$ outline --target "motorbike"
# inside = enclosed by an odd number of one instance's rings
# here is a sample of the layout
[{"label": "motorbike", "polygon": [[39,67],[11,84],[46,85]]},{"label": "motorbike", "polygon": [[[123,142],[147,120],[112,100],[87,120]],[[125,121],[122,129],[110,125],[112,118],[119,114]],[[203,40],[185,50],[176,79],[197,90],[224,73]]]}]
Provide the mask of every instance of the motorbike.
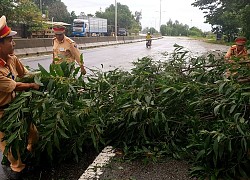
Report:
[{"label": "motorbike", "polygon": [[149,48],[150,48],[152,44],[152,40],[146,40],[146,47]]}]

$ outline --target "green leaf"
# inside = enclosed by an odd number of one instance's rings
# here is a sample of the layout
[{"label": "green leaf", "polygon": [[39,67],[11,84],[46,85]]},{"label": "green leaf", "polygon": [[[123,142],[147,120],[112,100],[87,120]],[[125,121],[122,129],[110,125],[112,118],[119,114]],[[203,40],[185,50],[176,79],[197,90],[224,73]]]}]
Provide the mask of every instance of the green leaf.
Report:
[{"label": "green leaf", "polygon": [[49,123],[51,124],[47,124],[45,127],[46,129],[50,129],[56,126],[55,125],[54,123]]},{"label": "green leaf", "polygon": [[[219,150],[218,151],[219,146],[217,138],[214,140],[213,149],[215,156],[215,161],[217,162]],[[215,163],[215,165],[216,165],[216,164]]]},{"label": "green leaf", "polygon": [[217,105],[214,109],[214,114],[217,116],[219,112],[219,110],[221,106],[221,104]]},{"label": "green leaf", "polygon": [[170,129],[168,123],[168,121],[166,121],[164,129],[168,136],[170,133]]},{"label": "green leaf", "polygon": [[207,169],[206,168],[202,166],[196,166],[191,168],[191,172],[199,171],[203,171]]},{"label": "green leaf", "polygon": [[147,96],[146,95],[145,100],[148,106],[149,104],[150,106],[150,103],[152,96]]},{"label": "green leaf", "polygon": [[219,87],[219,93],[223,93],[223,90],[224,86],[228,83],[226,82],[222,83]]},{"label": "green leaf", "polygon": [[196,161],[198,161],[200,158],[201,157],[205,155],[205,150],[204,149],[202,150],[198,153],[196,157]]},{"label": "green leaf", "polygon": [[231,154],[232,150],[232,143],[230,139],[228,142],[228,150]]},{"label": "green leaf", "polygon": [[42,67],[44,66],[40,66],[42,65],[38,63],[39,70],[40,70],[42,75],[49,76],[50,76],[50,73],[47,72],[45,68]]},{"label": "green leaf", "polygon": [[55,68],[56,64],[50,64],[50,75],[51,75],[55,77],[56,75]]},{"label": "green leaf", "polygon": [[[76,76],[80,71],[80,67],[79,67],[75,68],[75,69],[73,73],[73,77],[77,77]],[[80,77],[79,76],[79,78],[80,78]],[[82,78],[81,77],[81,79],[82,79]]]},{"label": "green leaf", "polygon": [[244,122],[245,124],[245,120],[242,116],[239,121],[239,122],[243,124]]},{"label": "green leaf", "polygon": [[236,123],[237,122],[239,118],[239,117],[241,114],[242,113],[237,113],[234,115],[234,119]]},{"label": "green leaf", "polygon": [[139,101],[138,97],[136,100],[133,101],[138,105],[142,105],[143,104]]},{"label": "green leaf", "polygon": [[244,136],[245,136],[245,133],[244,133],[239,125],[237,125],[237,128],[240,133]]},{"label": "green leaf", "polygon": [[138,114],[139,108],[138,107],[136,108],[135,109],[132,113],[134,119],[136,119],[136,115]]},{"label": "green leaf", "polygon": [[19,119],[16,117],[18,117],[20,112],[20,109],[14,109],[16,110],[12,111],[10,115],[8,115],[8,117],[6,121],[11,122],[14,120],[14,121]]},{"label": "green leaf", "polygon": [[17,134],[18,135],[17,133],[19,132],[14,132],[16,133],[10,134],[12,135],[8,138],[6,143],[9,144],[11,144],[14,140],[18,138]]},{"label": "green leaf", "polygon": [[232,114],[237,106],[236,104],[235,104],[231,106],[230,110],[230,114]]},{"label": "green leaf", "polygon": [[132,122],[130,123],[129,123],[128,127],[130,127],[134,125],[138,124],[138,122]]},{"label": "green leaf", "polygon": [[63,118],[62,120],[60,117],[59,122],[64,129],[68,130],[63,120]]},{"label": "green leaf", "polygon": [[41,86],[45,86],[44,85],[36,75],[34,78],[34,82],[39,85]]},{"label": "green leaf", "polygon": [[170,91],[171,90],[176,90],[172,87],[171,87],[164,89],[162,93],[166,93]]},{"label": "green leaf", "polygon": [[66,135],[64,131],[65,130],[63,130],[60,128],[58,128],[58,130],[61,136],[63,136],[64,138],[68,138],[70,137]]},{"label": "green leaf", "polygon": [[59,151],[60,149],[60,145],[58,137],[56,131],[54,134],[54,140],[55,146],[56,146]]},{"label": "green leaf", "polygon": [[240,94],[243,96],[250,96],[250,92],[245,92]]},{"label": "green leaf", "polygon": [[244,151],[248,150],[247,149],[247,143],[245,138],[243,137],[241,140],[241,146]]},{"label": "green leaf", "polygon": [[30,91],[26,91],[28,92],[22,92],[21,97],[31,97],[32,96],[32,92]]},{"label": "green leaf", "polygon": [[54,69],[56,73],[57,76],[63,77],[64,75],[64,73],[60,65],[61,64],[57,64]]},{"label": "green leaf", "polygon": [[180,92],[182,93],[186,91],[187,87],[185,87],[181,89]]},{"label": "green leaf", "polygon": [[207,150],[209,148],[210,144],[211,137],[209,136],[207,136],[206,140],[205,138],[204,149]]},{"label": "green leaf", "polygon": [[51,92],[53,90],[55,81],[53,80],[55,79],[50,79],[48,85],[47,84],[47,89]]},{"label": "green leaf", "polygon": [[21,111],[25,113],[26,111],[26,113],[30,112],[30,108],[22,108]]},{"label": "green leaf", "polygon": [[73,93],[76,93],[76,91],[74,87],[70,84],[69,85],[70,90],[71,89]]}]

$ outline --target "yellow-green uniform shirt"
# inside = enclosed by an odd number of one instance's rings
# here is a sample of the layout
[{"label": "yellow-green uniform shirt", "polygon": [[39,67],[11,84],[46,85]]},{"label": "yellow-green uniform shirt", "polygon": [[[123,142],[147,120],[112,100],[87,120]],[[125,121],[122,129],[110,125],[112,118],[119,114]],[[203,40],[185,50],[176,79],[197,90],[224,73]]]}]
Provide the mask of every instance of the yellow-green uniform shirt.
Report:
[{"label": "yellow-green uniform shirt", "polygon": [[[14,90],[16,87],[16,81],[15,81],[17,77],[23,77],[26,73],[27,75],[28,71],[23,65],[18,58],[14,55],[9,55],[7,62],[7,63],[3,60],[0,57],[0,115],[1,113],[1,106],[7,105],[8,104],[15,98],[15,94]],[[8,63],[9,65],[9,66],[7,65]]]},{"label": "yellow-green uniform shirt", "polygon": [[225,56],[225,58],[232,58],[234,57],[243,59],[247,59],[248,57],[248,53],[246,48],[244,46],[244,49],[240,51],[238,51],[237,46],[238,45],[234,45],[230,47],[227,52]]},{"label": "yellow-green uniform shirt", "polygon": [[152,36],[148,34],[146,36],[146,40],[151,40]]},{"label": "yellow-green uniform shirt", "polygon": [[[70,62],[74,62],[76,61],[80,66],[81,64],[80,56],[81,54],[78,48],[77,47],[76,43],[71,39],[65,36],[64,35],[64,39],[60,42],[55,38],[53,40],[53,61],[55,64],[59,64],[63,62],[64,61]],[[56,57],[56,61],[55,59]]]}]

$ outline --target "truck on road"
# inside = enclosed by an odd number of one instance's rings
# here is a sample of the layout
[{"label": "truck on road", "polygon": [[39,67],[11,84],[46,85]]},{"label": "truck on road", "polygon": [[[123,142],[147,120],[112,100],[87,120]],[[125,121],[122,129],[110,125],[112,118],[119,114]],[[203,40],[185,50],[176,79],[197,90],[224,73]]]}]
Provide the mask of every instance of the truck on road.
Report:
[{"label": "truck on road", "polygon": [[92,36],[106,36],[107,34],[107,19],[94,17],[87,17],[84,19],[74,19],[73,21],[72,36],[84,37],[87,36],[87,37]]},{"label": "truck on road", "polygon": [[118,32],[117,35],[120,36],[127,36],[128,34],[126,29],[124,28],[118,28]]}]

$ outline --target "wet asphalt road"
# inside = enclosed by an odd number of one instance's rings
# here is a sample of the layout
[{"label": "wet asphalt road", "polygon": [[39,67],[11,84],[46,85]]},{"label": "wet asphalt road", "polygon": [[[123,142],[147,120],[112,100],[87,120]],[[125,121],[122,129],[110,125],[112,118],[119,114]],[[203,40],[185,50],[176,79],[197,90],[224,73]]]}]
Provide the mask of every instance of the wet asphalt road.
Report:
[{"label": "wet asphalt road", "polygon": [[[163,59],[162,53],[172,53],[175,48],[173,44],[177,44],[184,47],[194,55],[198,55],[208,51],[221,51],[226,52],[228,47],[223,45],[213,44],[202,42],[204,41],[195,40],[185,37],[164,37],[164,38],[152,41],[152,47],[148,49],[145,46],[145,41],[133,43],[116,45],[101,47],[86,49],[81,50],[84,56],[84,61],[87,68],[87,73],[90,72],[88,69],[99,69],[104,71],[111,70],[116,68],[120,68],[125,70],[129,70],[133,66],[132,62],[133,62],[140,58],[147,56],[151,56],[155,60],[159,60]],[[38,69],[38,63],[40,63],[44,68],[48,70],[50,65],[52,61],[52,55],[45,55],[43,56],[36,56],[23,58],[21,59],[24,64],[29,66],[34,69]]]},{"label": "wet asphalt road", "polygon": [[[174,43],[183,46],[194,55],[200,55],[208,51],[215,51],[226,52],[228,47],[223,45],[212,44],[206,43],[202,41],[190,39],[185,37],[164,37],[166,38],[152,41],[152,47],[148,49],[145,46],[145,42],[141,42],[126,44],[117,45],[95,48],[80,50],[84,55],[84,61],[88,72],[88,69],[98,69],[106,71],[107,70],[111,70],[116,68],[120,68],[125,70],[129,70],[133,67],[132,63],[138,59],[147,56],[151,56],[155,60],[161,60],[163,57],[162,53],[172,53],[174,49]],[[43,55],[41,56],[36,56],[24,58],[21,59],[24,64],[29,66],[34,69],[38,69],[38,63],[40,63],[44,68],[48,70],[49,66],[52,61],[52,55]],[[6,180],[8,179],[5,174],[2,166],[0,163],[0,180]],[[0,160],[2,160],[2,155],[0,152]]]}]

